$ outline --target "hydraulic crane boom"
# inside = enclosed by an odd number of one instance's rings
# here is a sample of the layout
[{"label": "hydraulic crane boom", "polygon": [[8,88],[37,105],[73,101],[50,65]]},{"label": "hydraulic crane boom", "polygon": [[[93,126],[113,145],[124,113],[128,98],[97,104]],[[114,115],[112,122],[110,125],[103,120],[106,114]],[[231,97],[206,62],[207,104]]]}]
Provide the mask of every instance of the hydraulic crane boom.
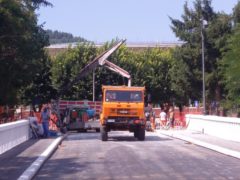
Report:
[{"label": "hydraulic crane boom", "polygon": [[123,41],[118,42],[113,46],[98,56],[81,70],[74,80],[66,85],[67,86],[62,87],[59,93],[59,97],[60,96],[66,91],[70,88],[82,78],[92,71],[98,66],[104,66],[109,69],[123,76],[124,77],[128,78],[128,86],[131,86],[131,77],[129,73],[118,66],[108,61],[107,62],[107,58],[119,48],[126,40],[121,40]]},{"label": "hydraulic crane boom", "polygon": [[[129,73],[123,69],[107,60],[107,58],[119,48],[126,40],[121,40],[123,41],[118,42],[113,46],[101,54],[99,55],[92,61],[82,69],[80,71],[74,80],[61,88],[59,94],[58,98],[59,97],[62,95],[75,84],[82,78],[86,76],[88,73],[92,72],[96,69],[97,66],[103,66],[114,72],[115,72],[124,77],[128,78],[128,86],[131,86],[131,77]],[[59,99],[57,100],[52,102],[53,106],[53,111],[57,112],[58,117],[60,118],[59,103]],[[94,101],[94,91],[93,89],[93,101]],[[93,88],[95,90],[94,83],[93,84]],[[93,75],[94,78],[94,72]],[[93,81],[94,81],[94,79],[93,77]]]},{"label": "hydraulic crane boom", "polygon": [[128,86],[131,86],[131,77],[129,73],[123,69],[113,63],[109,62],[111,61],[105,60],[105,62],[104,66],[112,71],[113,71],[124,77],[126,77],[128,80]]}]

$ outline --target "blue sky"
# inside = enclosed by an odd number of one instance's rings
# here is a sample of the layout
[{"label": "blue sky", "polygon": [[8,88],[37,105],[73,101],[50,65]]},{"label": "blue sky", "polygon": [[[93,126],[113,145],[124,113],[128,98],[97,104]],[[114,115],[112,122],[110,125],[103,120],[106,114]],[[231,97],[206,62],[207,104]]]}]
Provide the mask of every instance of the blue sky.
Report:
[{"label": "blue sky", "polygon": [[[102,42],[109,41],[117,37],[121,39],[126,38],[128,42],[176,42],[177,40],[170,27],[170,21],[168,16],[179,19],[183,13],[183,7],[185,0],[67,0],[47,0],[55,6],[53,7],[41,7],[38,12],[39,16],[39,24],[45,23],[43,28],[72,33],[73,35],[82,37],[95,42]],[[239,0],[212,0],[212,5],[215,11],[223,11],[228,14],[231,13],[234,6]],[[194,0],[188,0],[190,6]]]}]

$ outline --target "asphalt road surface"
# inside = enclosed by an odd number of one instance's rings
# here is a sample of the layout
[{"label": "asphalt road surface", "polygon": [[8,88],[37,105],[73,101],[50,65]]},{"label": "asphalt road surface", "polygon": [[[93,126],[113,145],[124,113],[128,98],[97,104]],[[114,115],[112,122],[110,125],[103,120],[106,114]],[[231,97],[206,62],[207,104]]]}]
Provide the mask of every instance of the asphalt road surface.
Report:
[{"label": "asphalt road surface", "polygon": [[180,140],[170,138],[166,136],[159,136],[155,133],[147,132],[145,141],[138,141],[134,138],[132,133],[124,132],[109,132],[109,141],[103,143],[100,139],[100,134],[91,132],[87,133],[72,133],[66,138],[58,149],[41,169],[35,179],[121,179],[142,179],[146,180],[151,179],[187,179],[191,180],[214,179],[218,180],[225,179],[240,179],[240,160],[185,142]]}]

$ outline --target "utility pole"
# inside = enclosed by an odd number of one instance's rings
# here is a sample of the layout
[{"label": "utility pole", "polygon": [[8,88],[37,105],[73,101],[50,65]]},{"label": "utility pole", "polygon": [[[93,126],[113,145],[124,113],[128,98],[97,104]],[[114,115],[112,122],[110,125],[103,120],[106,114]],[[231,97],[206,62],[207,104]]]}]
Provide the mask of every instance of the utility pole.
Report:
[{"label": "utility pole", "polygon": [[93,102],[95,102],[95,69],[93,69]]},{"label": "utility pole", "polygon": [[203,115],[206,115],[206,101],[205,86],[205,63],[204,48],[205,50],[204,43],[204,36],[203,32],[204,26],[204,21],[202,16],[201,23],[201,36],[202,52],[202,90],[203,106]]}]

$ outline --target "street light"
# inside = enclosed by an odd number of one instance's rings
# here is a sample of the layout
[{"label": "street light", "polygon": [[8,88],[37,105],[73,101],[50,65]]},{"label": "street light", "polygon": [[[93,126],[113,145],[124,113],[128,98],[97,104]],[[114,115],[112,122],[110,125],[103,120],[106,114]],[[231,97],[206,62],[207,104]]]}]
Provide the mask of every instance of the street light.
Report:
[{"label": "street light", "polygon": [[203,30],[205,25],[207,25],[207,22],[202,19],[204,18],[201,18],[201,36],[202,52],[202,90],[203,106],[203,115],[206,115],[206,100],[205,85],[205,63],[204,48],[204,37]]}]

